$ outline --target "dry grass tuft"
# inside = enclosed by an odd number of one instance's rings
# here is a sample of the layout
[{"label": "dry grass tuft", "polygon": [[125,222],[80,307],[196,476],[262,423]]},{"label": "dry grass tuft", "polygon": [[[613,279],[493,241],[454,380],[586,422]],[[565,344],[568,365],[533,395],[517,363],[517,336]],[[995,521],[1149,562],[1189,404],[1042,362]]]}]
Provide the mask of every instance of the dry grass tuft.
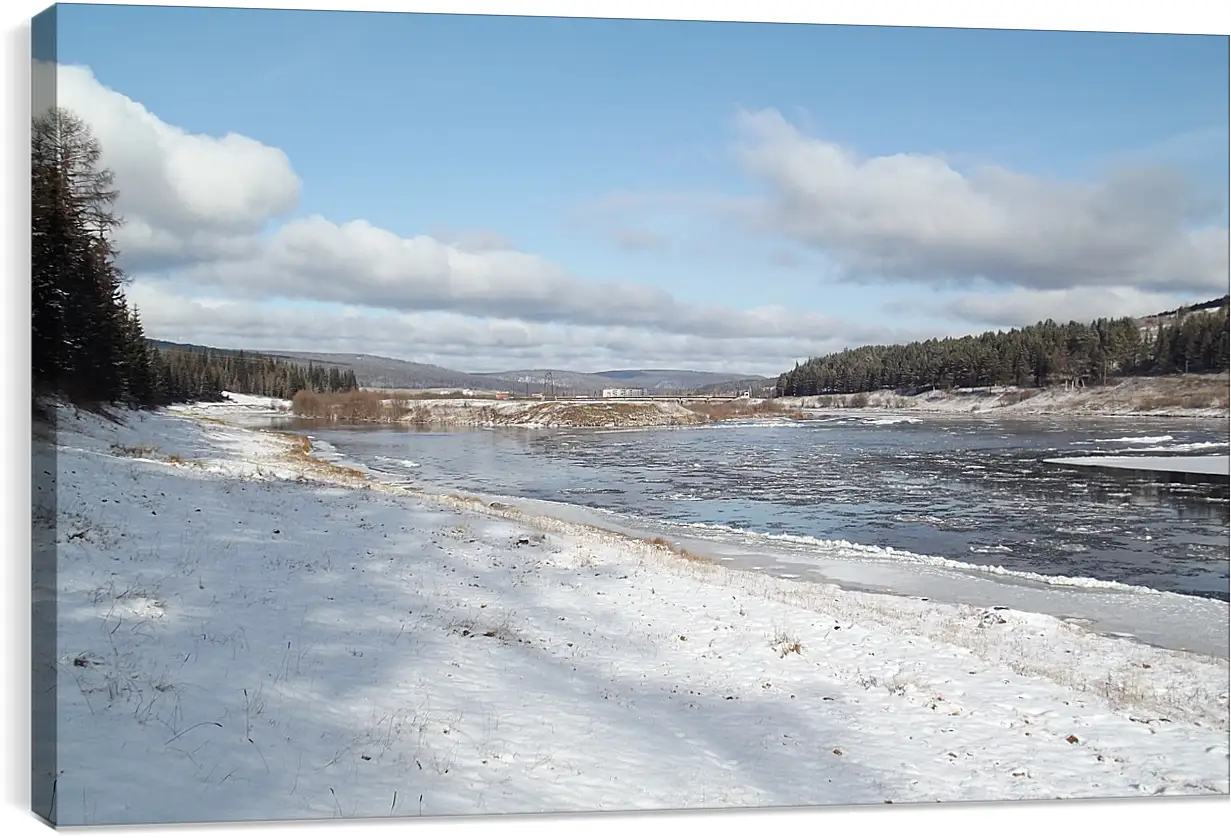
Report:
[{"label": "dry grass tuft", "polygon": [[446,627],[449,632],[463,638],[490,638],[502,643],[523,643],[524,641],[512,627],[510,620],[507,618],[500,623],[470,619],[462,619],[451,622]]},{"label": "dry grass tuft", "polygon": [[771,640],[770,646],[784,658],[791,653],[802,655],[803,645],[799,639],[788,632],[784,629],[778,629]]},{"label": "dry grass tuft", "polygon": [[[663,537],[641,538],[637,539],[663,552],[667,552],[691,562],[708,563],[710,559],[678,545],[672,543]],[[611,531],[615,535],[624,538],[622,534]]]},{"label": "dry grass tuft", "polygon": [[1226,394],[1216,395],[1205,393],[1194,393],[1173,392],[1142,395],[1135,400],[1135,407],[1140,410],[1147,411],[1165,410],[1174,408],[1193,409],[1218,408],[1226,408],[1229,404],[1229,400]]},{"label": "dry grass tuft", "polygon": [[131,446],[127,446],[113,443],[110,447],[110,452],[117,456],[145,459],[152,459],[159,457],[159,451],[156,447],[147,445]]}]

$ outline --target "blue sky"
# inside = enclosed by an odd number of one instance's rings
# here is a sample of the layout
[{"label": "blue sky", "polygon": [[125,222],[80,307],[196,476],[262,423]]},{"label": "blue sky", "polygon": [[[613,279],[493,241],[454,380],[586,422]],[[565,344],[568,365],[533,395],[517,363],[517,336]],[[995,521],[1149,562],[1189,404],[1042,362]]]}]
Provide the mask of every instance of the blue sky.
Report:
[{"label": "blue sky", "polygon": [[[581,283],[629,283],[657,288],[684,307],[709,306],[736,313],[773,305],[806,317],[775,334],[730,335],[731,363],[769,372],[787,359],[868,338],[963,332],[1049,316],[1149,313],[1151,304],[1225,294],[1217,274],[1217,235],[1226,236],[1228,163],[1228,41],[1227,37],[277,11],[61,5],[57,61],[89,68],[96,83],[140,104],[166,125],[215,139],[236,133],[285,154],[299,183],[296,199],[261,222],[266,240],[289,221],[318,215],[337,225],[358,219],[400,238],[475,236],[504,243]],[[241,340],[244,333],[183,316],[192,301],[238,298],[197,255],[148,267],[135,257],[131,272],[164,336]],[[257,295],[263,304],[325,312],[356,304],[364,316],[426,316],[447,309],[477,331],[501,310],[446,302],[369,305],[359,293],[330,294],[328,276]],[[509,366],[663,361],[632,350],[633,337],[595,332],[615,353],[591,357],[567,349],[509,354]],[[479,368],[505,365],[490,344],[443,353],[385,337],[374,345],[332,346]],[[1069,217],[1081,240],[1043,269],[1027,254],[996,250],[1017,233],[1044,249],[1055,234],[1045,217]],[[531,328],[659,330],[662,324],[526,312],[523,306],[510,318]],[[973,189],[894,154],[942,164],[957,178],[975,178],[982,165],[1008,170],[1030,188],[988,182]],[[719,328],[696,328],[680,364],[725,358]],[[976,205],[1008,219],[975,247],[956,220]],[[836,147],[858,159],[887,158],[885,173],[813,165],[817,151]],[[1074,195],[1127,174],[1133,185],[1089,199]],[[149,181],[116,164],[121,191],[146,189]],[[264,271],[253,255],[242,268],[250,298]],[[894,182],[921,201],[933,187],[943,190],[934,204],[894,200]],[[112,149],[127,141],[120,128],[107,123]],[[737,152],[740,142],[758,153],[759,167]],[[1154,250],[1128,244],[1145,230]],[[1119,208],[1110,222],[1098,208],[1110,202]],[[349,282],[341,261],[333,286]]]}]

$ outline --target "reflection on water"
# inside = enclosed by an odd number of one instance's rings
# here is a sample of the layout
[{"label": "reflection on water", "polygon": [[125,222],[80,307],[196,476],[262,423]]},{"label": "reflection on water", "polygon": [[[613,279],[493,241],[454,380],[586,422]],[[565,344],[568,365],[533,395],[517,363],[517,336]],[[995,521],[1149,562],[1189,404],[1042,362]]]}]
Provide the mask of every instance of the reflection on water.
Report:
[{"label": "reflection on water", "polygon": [[[1229,446],[1225,424],[1177,421],[1149,425],[1135,420],[1048,420],[930,419],[892,424],[847,415],[785,425],[756,424],[619,431],[506,429],[447,432],[372,425],[343,427],[290,419],[281,424],[286,429],[303,430],[335,447],[342,455],[393,477],[439,486],[584,505],[678,528],[705,527],[733,541],[757,538],[758,533],[856,542],[1051,575],[1092,577],[1228,600],[1228,525],[1231,518],[1226,485],[1175,484],[1139,473],[1057,467],[1040,461],[1052,457],[1119,453],[1139,447],[1226,455]],[[806,543],[793,546],[806,559]]]}]

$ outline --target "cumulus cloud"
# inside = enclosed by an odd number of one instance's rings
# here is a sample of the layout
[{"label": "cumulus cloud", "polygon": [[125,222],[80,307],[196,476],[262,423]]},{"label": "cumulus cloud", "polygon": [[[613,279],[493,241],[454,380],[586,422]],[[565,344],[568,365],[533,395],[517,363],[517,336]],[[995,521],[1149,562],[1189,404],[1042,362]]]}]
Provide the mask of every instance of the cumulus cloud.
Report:
[{"label": "cumulus cloud", "polygon": [[143,266],[148,258],[156,261],[204,259],[219,255],[234,256],[253,245],[246,240],[259,233],[270,220],[286,217],[297,206],[302,186],[285,153],[249,137],[233,134],[217,137],[190,133],[167,123],[130,98],[103,85],[87,67],[59,64],[56,70],[56,102],[86,120],[103,149],[102,164],[114,171],[120,194],[116,207],[127,223],[117,234],[117,242],[132,266]]},{"label": "cumulus cloud", "polygon": [[834,143],[806,136],[773,109],[740,115],[740,159],[767,188],[752,217],[761,229],[780,233],[822,251],[839,262],[843,279],[909,280],[939,285],[984,280],[1000,285],[1039,289],[1127,286],[1158,292],[1196,292],[1226,288],[1228,275],[1228,231],[1208,221],[1221,208],[1210,205],[1174,172],[1144,168],[1124,169],[1094,184],[1049,181],[987,165],[963,174],[935,155],[901,154],[864,159]]},{"label": "cumulus cloud", "polygon": [[689,304],[654,286],[632,283],[601,283],[581,280],[547,259],[516,251],[470,252],[426,236],[405,238],[361,220],[338,224],[316,216],[283,224],[251,257],[217,260],[186,267],[175,275],[181,283],[217,289],[233,295],[270,296],[375,307],[405,312],[452,311],[474,316],[511,317],[534,322],[556,322],[645,328],[662,332],[718,338],[791,336],[818,336],[857,340],[885,334],[879,327],[862,327],[817,313],[772,307],[743,310]]}]

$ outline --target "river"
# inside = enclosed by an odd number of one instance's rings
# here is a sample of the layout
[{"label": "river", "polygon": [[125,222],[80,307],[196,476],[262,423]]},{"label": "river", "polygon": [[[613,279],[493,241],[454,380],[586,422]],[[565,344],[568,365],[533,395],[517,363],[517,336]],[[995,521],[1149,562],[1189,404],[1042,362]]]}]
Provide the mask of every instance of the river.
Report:
[{"label": "river", "polygon": [[1144,475],[1073,469],[1041,461],[1052,457],[1131,454],[1229,454],[1226,422],[1193,420],[943,417],[839,413],[804,421],[752,421],[693,427],[617,430],[481,430],[427,431],[388,426],[338,427],[293,420],[280,426],[308,433],[326,456],[419,486],[537,503],[552,516],[601,524],[637,534],[663,534],[709,556],[744,568],[865,588],[977,602],[1014,602],[1004,586],[1052,592],[1050,611],[1078,614],[1141,635],[1131,616],[1109,618],[1116,605],[1099,605],[1093,594],[1113,595],[1139,588],[1225,603],[1229,600],[1229,513],[1227,485],[1169,485]]}]

